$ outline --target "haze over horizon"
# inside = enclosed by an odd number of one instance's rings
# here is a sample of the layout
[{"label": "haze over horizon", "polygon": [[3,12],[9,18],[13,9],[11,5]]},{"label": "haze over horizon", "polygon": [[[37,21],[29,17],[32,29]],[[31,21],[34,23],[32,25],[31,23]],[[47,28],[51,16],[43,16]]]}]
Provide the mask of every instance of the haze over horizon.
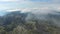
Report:
[{"label": "haze over horizon", "polygon": [[43,8],[47,7],[53,9],[53,8],[56,9],[60,8],[60,0],[0,0],[0,10],[6,10],[11,9],[15,9],[28,8]]},{"label": "haze over horizon", "polygon": [[[57,10],[60,11],[60,0],[0,0],[0,15],[3,14],[3,12],[6,12],[7,11],[9,12],[9,11],[13,11],[14,10],[15,11],[15,10],[23,10],[23,11],[26,11],[27,10],[30,11],[30,9],[40,9],[40,10],[43,9],[44,11],[46,9],[48,10],[48,9]],[[4,11],[2,12],[2,11]]]}]

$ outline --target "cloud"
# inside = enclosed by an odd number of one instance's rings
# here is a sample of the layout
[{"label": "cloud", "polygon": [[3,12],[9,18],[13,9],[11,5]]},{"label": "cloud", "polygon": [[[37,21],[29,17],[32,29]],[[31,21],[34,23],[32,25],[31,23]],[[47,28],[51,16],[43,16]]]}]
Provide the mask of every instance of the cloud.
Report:
[{"label": "cloud", "polygon": [[[40,14],[41,13],[46,14],[51,12],[51,10],[55,10],[60,11],[60,6],[59,2],[58,4],[59,0],[54,0],[50,1],[53,3],[47,2],[38,2],[26,0],[4,0],[0,0],[1,1],[2,1],[2,3],[0,2],[0,10],[6,10],[8,12],[18,11],[22,11],[22,13],[27,12],[37,13]],[[55,2],[56,2],[56,3],[55,4]],[[34,11],[36,12],[33,12]]]},{"label": "cloud", "polygon": [[[54,2],[59,2],[59,0],[43,0],[42,1],[46,1],[44,2],[39,2],[40,1],[42,0],[37,0],[33,1],[34,0],[0,0],[1,1],[2,1],[2,3],[0,2],[1,7],[0,10],[3,8],[4,10],[9,9],[13,9],[22,8],[40,8],[44,9],[45,7],[45,10],[47,6],[48,7],[52,9],[54,9],[58,7],[60,7],[60,4],[57,3],[57,4]],[[47,1],[52,1],[50,2],[46,2]],[[34,1],[36,1],[38,1],[36,2]],[[7,9],[4,9],[5,8]],[[24,10],[25,10],[26,9],[24,9]]]},{"label": "cloud", "polygon": [[23,2],[27,0],[25,0],[0,0],[0,2]]},{"label": "cloud", "polygon": [[60,2],[60,0],[51,0],[54,2]]},{"label": "cloud", "polygon": [[8,9],[5,11],[9,12],[18,11],[24,10],[22,8],[20,9]]},{"label": "cloud", "polygon": [[36,2],[47,3],[51,3],[52,5],[52,3],[56,4],[60,4],[60,0],[24,0],[27,1]]},{"label": "cloud", "polygon": [[49,13],[53,11],[60,11],[60,7],[56,7],[52,8],[48,7],[43,7],[39,8],[23,8],[11,9],[6,10],[9,12],[17,11],[21,11],[23,13],[27,12],[38,13]]},{"label": "cloud", "polygon": [[0,0],[0,2],[7,2],[10,1],[8,2],[12,1],[10,2],[14,1],[12,2],[16,1],[20,1],[18,0]]}]

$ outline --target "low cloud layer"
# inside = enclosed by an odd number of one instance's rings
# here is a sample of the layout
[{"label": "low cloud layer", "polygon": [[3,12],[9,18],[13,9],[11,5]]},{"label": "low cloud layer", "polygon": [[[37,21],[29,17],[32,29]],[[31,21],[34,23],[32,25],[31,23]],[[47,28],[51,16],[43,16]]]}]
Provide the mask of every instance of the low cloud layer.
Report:
[{"label": "low cloud layer", "polygon": [[46,14],[51,13],[55,11],[56,12],[60,12],[60,7],[55,8],[43,7],[41,8],[21,8],[17,9],[5,10],[8,12],[19,11],[21,11],[23,13],[30,12],[36,14]]}]

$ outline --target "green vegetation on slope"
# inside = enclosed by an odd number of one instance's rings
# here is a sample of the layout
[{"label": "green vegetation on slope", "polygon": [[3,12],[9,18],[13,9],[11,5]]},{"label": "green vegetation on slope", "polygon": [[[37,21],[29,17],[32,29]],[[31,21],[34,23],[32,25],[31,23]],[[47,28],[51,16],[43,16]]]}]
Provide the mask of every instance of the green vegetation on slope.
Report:
[{"label": "green vegetation on slope", "polygon": [[25,20],[27,16],[27,13],[21,13],[17,12],[13,12],[11,13],[10,13],[4,16],[0,17],[0,34],[60,34],[60,27],[56,26],[54,23],[54,21],[49,19],[50,20],[42,20],[38,19],[40,20],[36,19]]}]

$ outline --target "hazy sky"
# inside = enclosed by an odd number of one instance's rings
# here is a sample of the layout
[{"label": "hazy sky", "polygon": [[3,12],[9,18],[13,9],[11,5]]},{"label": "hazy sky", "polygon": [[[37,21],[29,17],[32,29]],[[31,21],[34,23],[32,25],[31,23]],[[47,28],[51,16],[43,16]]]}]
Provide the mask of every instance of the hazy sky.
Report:
[{"label": "hazy sky", "polygon": [[[46,9],[59,10],[60,10],[60,0],[0,0],[0,15],[4,13],[4,12],[1,11],[7,10],[11,11],[11,10],[15,11],[13,10],[20,10],[26,11],[26,10],[30,11],[30,9],[44,9],[42,10]],[[24,9],[25,10],[23,10],[23,9]]]},{"label": "hazy sky", "polygon": [[59,10],[60,6],[60,0],[0,0],[0,10],[4,10],[11,9],[15,9],[28,8],[45,8],[46,7],[51,8],[54,9],[52,8],[57,9],[58,8]]}]

